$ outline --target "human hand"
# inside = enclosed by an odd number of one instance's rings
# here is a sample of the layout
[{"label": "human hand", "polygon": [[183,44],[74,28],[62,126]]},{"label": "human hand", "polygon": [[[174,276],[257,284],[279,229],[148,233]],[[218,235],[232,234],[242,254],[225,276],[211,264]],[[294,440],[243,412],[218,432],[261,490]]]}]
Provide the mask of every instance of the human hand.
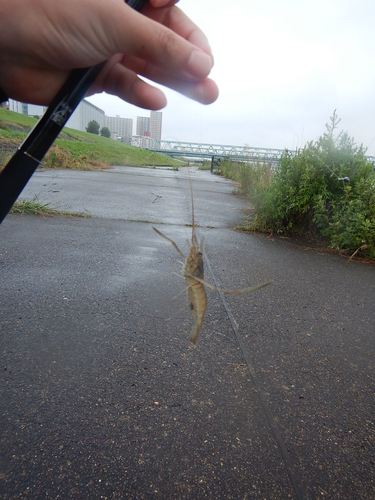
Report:
[{"label": "human hand", "polygon": [[207,77],[213,66],[213,58],[207,39],[199,28],[171,0],[149,0],[141,14],[128,7],[123,0],[66,0],[59,2],[52,0],[0,0],[0,86],[8,96],[20,101],[46,105],[50,102],[74,68],[92,66],[103,61],[108,61],[89,93],[104,91],[114,94],[135,105],[149,109],[161,109],[167,103],[163,92],[140,79],[137,75],[141,75],[155,82],[160,83],[204,104],[209,104],[217,98],[218,92],[216,84]]}]

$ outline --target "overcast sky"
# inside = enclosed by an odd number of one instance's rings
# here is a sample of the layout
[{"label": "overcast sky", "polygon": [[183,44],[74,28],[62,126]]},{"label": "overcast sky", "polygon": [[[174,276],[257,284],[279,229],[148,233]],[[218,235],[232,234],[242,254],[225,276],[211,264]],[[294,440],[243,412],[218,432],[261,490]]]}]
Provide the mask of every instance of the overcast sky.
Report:
[{"label": "overcast sky", "polygon": [[[290,148],[303,147],[308,141],[317,139],[325,130],[325,125],[336,108],[341,119],[340,128],[349,132],[356,142],[369,148],[367,154],[375,156],[375,0],[232,0],[180,0],[179,5],[208,36],[215,58],[215,66],[211,74],[220,87],[220,98],[211,106],[201,106],[167,89],[168,106],[163,110],[162,139],[273,148]],[[118,114],[123,117],[149,116],[148,112],[125,103],[111,96],[100,94],[88,99],[111,116]]]}]

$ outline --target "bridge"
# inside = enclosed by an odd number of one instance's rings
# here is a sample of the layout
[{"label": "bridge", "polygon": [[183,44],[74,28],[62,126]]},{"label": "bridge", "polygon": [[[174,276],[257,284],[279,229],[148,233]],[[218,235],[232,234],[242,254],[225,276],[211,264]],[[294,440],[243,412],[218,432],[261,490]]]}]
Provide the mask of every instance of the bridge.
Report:
[{"label": "bridge", "polygon": [[[150,140],[148,149],[152,151],[166,154],[170,156],[177,156],[213,159],[224,159],[228,158],[232,160],[254,162],[265,162],[275,164],[279,161],[285,149],[257,148],[246,145],[244,146],[209,144],[193,142],[188,142],[161,140]],[[368,161],[375,164],[375,156],[367,156]],[[292,155],[297,151],[293,150],[288,152]]]},{"label": "bridge", "polygon": [[162,141],[152,140],[148,149],[152,151],[166,154],[170,156],[178,156],[204,158],[228,158],[241,161],[250,161],[254,162],[261,161],[265,161],[271,163],[277,162],[285,150],[279,149],[258,148],[247,146],[237,146],[199,143],[195,142],[185,142],[160,140]]}]

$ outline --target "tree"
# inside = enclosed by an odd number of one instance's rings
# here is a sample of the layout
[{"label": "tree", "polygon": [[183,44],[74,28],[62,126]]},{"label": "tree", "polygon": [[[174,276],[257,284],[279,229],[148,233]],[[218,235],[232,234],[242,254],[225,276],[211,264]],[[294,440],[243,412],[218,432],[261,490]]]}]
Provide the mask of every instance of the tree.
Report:
[{"label": "tree", "polygon": [[104,137],[109,138],[111,137],[111,133],[108,127],[102,127],[100,131],[100,135]]},{"label": "tree", "polygon": [[94,134],[99,135],[99,131],[100,127],[99,123],[94,120],[91,120],[88,124],[86,128],[86,132]]}]

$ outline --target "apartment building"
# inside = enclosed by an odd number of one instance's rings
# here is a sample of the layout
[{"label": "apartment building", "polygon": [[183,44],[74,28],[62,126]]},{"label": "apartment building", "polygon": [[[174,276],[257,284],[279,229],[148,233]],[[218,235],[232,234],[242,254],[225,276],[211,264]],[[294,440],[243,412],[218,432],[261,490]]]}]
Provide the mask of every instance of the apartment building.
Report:
[{"label": "apartment building", "polygon": [[105,116],[105,126],[110,130],[111,134],[116,134],[117,138],[121,138],[124,142],[128,142],[133,134],[133,120],[129,118],[122,118],[118,115],[114,116],[116,117]]}]

